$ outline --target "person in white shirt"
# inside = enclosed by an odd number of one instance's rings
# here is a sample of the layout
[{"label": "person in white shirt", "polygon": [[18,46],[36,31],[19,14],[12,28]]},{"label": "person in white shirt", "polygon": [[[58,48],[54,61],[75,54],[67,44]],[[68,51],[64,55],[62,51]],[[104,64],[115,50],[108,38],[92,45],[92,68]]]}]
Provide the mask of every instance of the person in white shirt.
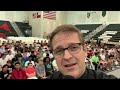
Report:
[{"label": "person in white shirt", "polygon": [[10,50],[12,53],[14,57],[16,53],[13,46],[11,45],[8,50]]},{"label": "person in white shirt", "polygon": [[6,57],[8,60],[12,60],[14,57],[14,56],[10,50],[9,49],[8,54]]},{"label": "person in white shirt", "polygon": [[58,71],[59,70],[57,64],[56,65],[56,60],[53,60],[52,64],[54,69],[54,71]]},{"label": "person in white shirt", "polygon": [[46,50],[45,51],[43,54],[43,58],[48,57],[49,57],[49,52],[50,51]]},{"label": "person in white shirt", "polygon": [[0,60],[0,67],[1,67],[6,64],[7,64],[8,59],[6,58],[6,54],[2,54]]},{"label": "person in white shirt", "polygon": [[104,60],[105,60],[105,54],[103,50],[102,53],[100,55],[101,59]]},{"label": "person in white shirt", "polygon": [[105,59],[105,54],[103,50],[100,56],[101,58],[100,63],[101,63],[103,67],[102,68],[103,70],[107,70],[108,66],[108,63]]},{"label": "person in white shirt", "polygon": [[25,67],[29,66],[28,65],[28,63],[32,63],[33,67],[35,64],[33,60],[32,62],[32,58],[33,57],[29,56],[29,60],[27,62],[26,60]]},{"label": "person in white shirt", "polygon": [[2,53],[2,55],[5,51],[5,46],[3,44],[0,48],[0,53]]},{"label": "person in white shirt", "polygon": [[52,53],[51,54],[49,50],[45,50],[45,52],[43,54],[43,58],[48,57],[51,59],[53,58],[53,54]]}]

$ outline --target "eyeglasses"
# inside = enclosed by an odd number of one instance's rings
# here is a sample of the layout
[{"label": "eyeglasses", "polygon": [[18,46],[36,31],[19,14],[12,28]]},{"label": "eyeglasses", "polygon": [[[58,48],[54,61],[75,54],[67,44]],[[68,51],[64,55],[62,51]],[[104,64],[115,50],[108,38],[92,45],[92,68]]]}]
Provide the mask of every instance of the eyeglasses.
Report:
[{"label": "eyeglasses", "polygon": [[53,50],[53,54],[55,58],[62,58],[64,55],[65,50],[68,50],[70,54],[72,54],[79,53],[81,50],[81,45],[83,45],[83,43],[74,43],[70,45],[66,48],[58,48]]}]

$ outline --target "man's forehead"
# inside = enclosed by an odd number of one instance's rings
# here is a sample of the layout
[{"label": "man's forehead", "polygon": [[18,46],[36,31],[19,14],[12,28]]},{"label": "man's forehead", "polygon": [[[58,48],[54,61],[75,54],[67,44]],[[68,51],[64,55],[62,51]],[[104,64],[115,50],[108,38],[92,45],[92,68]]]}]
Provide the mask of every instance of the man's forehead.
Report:
[{"label": "man's forehead", "polygon": [[[64,43],[64,45],[66,48],[67,46],[65,46],[66,41],[67,43],[71,43],[74,42],[74,43],[80,43],[80,39],[79,39],[78,33],[75,32],[60,32],[58,33],[53,37],[53,39],[52,39],[52,46],[54,50],[58,45],[63,45],[63,43]],[[65,42],[65,43],[64,42]]]}]

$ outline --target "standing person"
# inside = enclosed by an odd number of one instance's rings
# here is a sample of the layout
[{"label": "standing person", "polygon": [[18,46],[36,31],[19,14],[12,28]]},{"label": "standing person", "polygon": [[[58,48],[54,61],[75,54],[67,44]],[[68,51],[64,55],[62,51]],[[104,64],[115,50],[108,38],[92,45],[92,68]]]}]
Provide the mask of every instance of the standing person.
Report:
[{"label": "standing person", "polygon": [[94,71],[96,70],[87,69],[85,65],[85,59],[87,56],[87,49],[84,40],[83,36],[79,29],[72,25],[62,25],[60,26],[59,26],[51,33],[50,38],[50,46],[56,61],[59,71],[53,73],[48,79],[62,79],[67,75],[71,76],[76,79],[116,79],[116,77],[112,75],[108,75],[102,72]]}]

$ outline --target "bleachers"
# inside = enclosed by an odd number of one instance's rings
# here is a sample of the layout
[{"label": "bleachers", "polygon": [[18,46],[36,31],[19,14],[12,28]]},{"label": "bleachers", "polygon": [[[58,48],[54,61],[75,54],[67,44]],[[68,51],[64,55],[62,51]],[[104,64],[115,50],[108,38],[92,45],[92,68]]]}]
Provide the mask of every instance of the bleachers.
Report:
[{"label": "bleachers", "polygon": [[[100,37],[103,33],[104,35],[106,32],[107,36],[111,36],[110,40],[109,38],[108,41],[113,42],[119,42],[120,38],[120,24],[109,24],[106,28],[99,32],[94,36],[93,35],[93,39],[97,40],[99,36]],[[112,33],[109,32],[110,30],[111,32]],[[115,34],[115,32],[116,32],[116,33]],[[102,40],[103,40],[103,39],[102,38]]]},{"label": "bleachers", "polygon": [[88,35],[88,34],[94,30],[101,25],[103,24],[81,24],[79,25],[75,25],[76,27],[82,31],[84,36]]}]

